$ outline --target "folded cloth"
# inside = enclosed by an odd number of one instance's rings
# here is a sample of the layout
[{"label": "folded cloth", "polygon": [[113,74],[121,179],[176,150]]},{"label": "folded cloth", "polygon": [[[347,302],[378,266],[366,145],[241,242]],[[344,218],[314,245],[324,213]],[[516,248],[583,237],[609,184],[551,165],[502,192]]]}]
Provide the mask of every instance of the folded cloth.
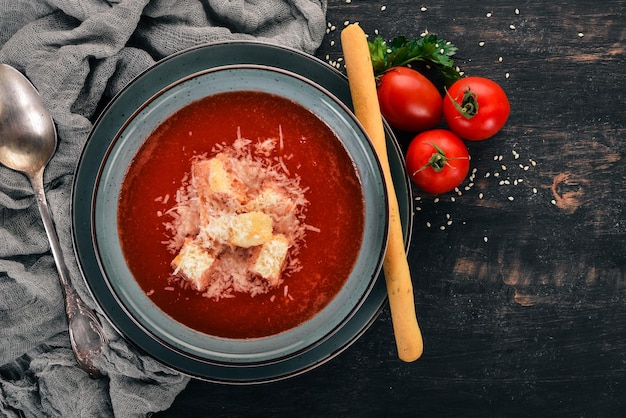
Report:
[{"label": "folded cloth", "polygon": [[[46,193],[73,283],[88,304],[98,310],[81,278],[72,247],[70,227],[70,197],[73,172],[98,110],[135,76],[163,57],[191,46],[214,41],[248,39],[262,40],[312,53],[319,47],[325,32],[326,0],[108,0],[0,0],[0,62],[11,65],[26,75],[39,91],[56,124],[60,144],[45,172]],[[144,416],[168,408],[176,396],[187,385],[188,378],[143,355],[121,338],[100,314],[109,343],[103,355],[95,364],[106,374],[103,379],[92,379],[76,365],[69,343],[67,325],[57,273],[31,188],[26,177],[0,166],[0,415],[10,417]]]}]

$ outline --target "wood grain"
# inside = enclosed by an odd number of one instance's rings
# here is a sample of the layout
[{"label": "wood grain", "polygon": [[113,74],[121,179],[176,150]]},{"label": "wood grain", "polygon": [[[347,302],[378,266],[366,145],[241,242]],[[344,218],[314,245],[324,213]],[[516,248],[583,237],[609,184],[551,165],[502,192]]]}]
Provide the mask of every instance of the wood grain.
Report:
[{"label": "wood grain", "polygon": [[[625,116],[626,90],[626,1],[515,1],[415,2],[411,0],[384,2],[331,0],[328,6],[329,32],[316,56],[341,67],[340,30],[346,22],[358,21],[368,35],[377,32],[387,39],[400,35],[416,37],[428,29],[458,46],[457,63],[466,74],[489,76],[503,85],[513,106],[509,123],[497,137],[469,145],[474,172],[458,193],[434,197],[415,190],[415,225],[409,255],[416,302],[426,349],[419,363],[405,364],[397,360],[388,310],[354,346],[333,361],[299,377],[263,386],[227,387],[192,381],[170,410],[157,416],[179,416],[183,411],[214,416],[389,416],[451,417],[456,416],[621,416],[626,406],[626,220]],[[411,135],[398,133],[405,147]]]}]

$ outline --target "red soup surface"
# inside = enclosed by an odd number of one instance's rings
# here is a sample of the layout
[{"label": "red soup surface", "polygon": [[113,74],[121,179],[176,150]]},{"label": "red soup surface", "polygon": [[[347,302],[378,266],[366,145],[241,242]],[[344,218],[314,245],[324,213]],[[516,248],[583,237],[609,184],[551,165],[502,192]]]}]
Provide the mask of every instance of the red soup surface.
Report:
[{"label": "red soup surface", "polygon": [[[125,176],[118,208],[118,228],[124,256],[130,269],[140,286],[157,306],[175,320],[193,329],[211,335],[229,338],[251,338],[269,336],[291,329],[311,318],[333,299],[346,281],[355,263],[362,240],[364,224],[364,205],[361,185],[352,160],[332,130],[322,121],[305,108],[282,97],[261,92],[239,91],[213,95],[186,106],[167,119],[146,140],[131,163]],[[166,211],[176,203],[164,196],[174,196],[189,175],[192,161],[200,155],[213,155],[217,144],[232,144],[238,136],[255,141],[279,137],[279,130],[282,140],[281,151],[290,157],[282,160],[288,172],[299,176],[308,203],[305,223],[318,229],[307,231],[298,254],[301,269],[285,277],[282,284],[266,293],[254,296],[244,293],[233,293],[234,297],[216,300],[202,296],[202,292],[172,282],[172,253],[167,247]]]}]

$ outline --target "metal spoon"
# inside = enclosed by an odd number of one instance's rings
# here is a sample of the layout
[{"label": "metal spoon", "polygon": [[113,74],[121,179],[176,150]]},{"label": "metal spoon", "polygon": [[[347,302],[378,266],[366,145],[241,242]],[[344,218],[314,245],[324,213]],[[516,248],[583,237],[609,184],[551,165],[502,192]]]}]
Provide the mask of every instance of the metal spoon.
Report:
[{"label": "metal spoon", "polygon": [[32,84],[17,69],[5,64],[0,64],[0,163],[11,169],[21,172],[27,176],[34,190],[38,207],[51,247],[52,254],[56,264],[65,299],[65,307],[68,320],[70,341],[79,366],[95,378],[102,376],[101,371],[94,366],[93,360],[101,354],[106,340],[101,324],[95,314],[82,300],[70,282],[69,272],[64,260],[58,238],[45,197],[43,182],[43,173],[57,146],[56,130],[52,118],[43,105],[42,99]]}]

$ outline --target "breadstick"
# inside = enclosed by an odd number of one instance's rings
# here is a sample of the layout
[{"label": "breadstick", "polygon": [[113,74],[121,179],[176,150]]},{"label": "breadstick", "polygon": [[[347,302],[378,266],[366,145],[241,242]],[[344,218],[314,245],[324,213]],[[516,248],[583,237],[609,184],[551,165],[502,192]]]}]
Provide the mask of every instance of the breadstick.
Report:
[{"label": "breadstick", "polygon": [[356,117],[360,121],[371,140],[381,163],[389,198],[389,231],[388,244],[383,263],[383,269],[386,282],[394,332],[399,358],[404,361],[409,362],[416,360],[423,354],[423,343],[420,329],[416,317],[413,290],[405,249],[397,198],[392,180],[386,145],[385,134],[377,96],[375,80],[366,35],[358,24],[350,24],[341,33],[342,46],[353,104]]}]

